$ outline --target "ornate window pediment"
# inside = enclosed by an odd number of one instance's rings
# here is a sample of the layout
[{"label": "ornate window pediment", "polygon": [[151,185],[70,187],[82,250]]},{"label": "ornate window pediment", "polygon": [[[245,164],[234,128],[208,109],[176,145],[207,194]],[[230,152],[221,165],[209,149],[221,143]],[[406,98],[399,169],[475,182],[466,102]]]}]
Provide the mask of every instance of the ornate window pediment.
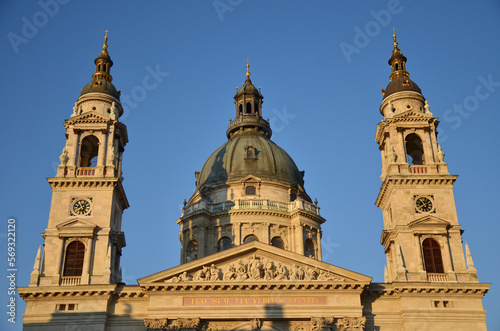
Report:
[{"label": "ornate window pediment", "polygon": [[448,229],[450,226],[450,222],[439,218],[432,215],[427,215],[423,217],[415,220],[409,223],[409,228],[413,230],[415,235],[422,234],[446,234]]},{"label": "ornate window pediment", "polygon": [[56,230],[57,228],[60,237],[93,237],[94,233],[99,227],[95,224],[85,220],[75,218],[61,223],[56,226]]}]

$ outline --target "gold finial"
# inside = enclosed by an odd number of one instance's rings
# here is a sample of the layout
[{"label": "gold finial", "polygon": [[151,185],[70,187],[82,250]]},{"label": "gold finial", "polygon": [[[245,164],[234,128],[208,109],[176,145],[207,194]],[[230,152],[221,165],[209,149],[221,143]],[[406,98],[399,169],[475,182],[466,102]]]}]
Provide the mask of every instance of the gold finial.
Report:
[{"label": "gold finial", "polygon": [[246,75],[249,79],[250,75],[249,68],[249,60],[247,57],[247,61],[246,59],[247,63],[246,66],[247,70]]},{"label": "gold finial", "polygon": [[393,31],[393,36],[394,42],[393,44],[394,48],[397,48],[398,44],[396,40],[396,32],[395,34],[396,28],[393,27],[391,30]]},{"label": "gold finial", "polygon": [[106,29],[104,32],[105,32],[104,42],[103,46],[103,50],[106,50],[108,46],[107,44],[108,38],[107,34],[109,33],[107,32],[111,32],[110,31]]}]

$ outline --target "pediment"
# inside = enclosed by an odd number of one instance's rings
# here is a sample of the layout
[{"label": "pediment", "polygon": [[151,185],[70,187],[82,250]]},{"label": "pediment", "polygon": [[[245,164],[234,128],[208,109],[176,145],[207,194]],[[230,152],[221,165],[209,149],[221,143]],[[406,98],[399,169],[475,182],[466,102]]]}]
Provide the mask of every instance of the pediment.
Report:
[{"label": "pediment", "polygon": [[447,229],[449,225],[450,227],[450,222],[434,216],[432,215],[426,215],[409,223],[409,227],[412,228],[430,228],[428,227],[437,228],[435,227]]},{"label": "pediment", "polygon": [[358,283],[369,284],[373,278],[295,253],[271,246],[257,241],[253,241],[215,254],[174,267],[137,280],[140,286],[170,283],[210,283],[227,284],[236,283],[240,284],[251,283],[267,283],[271,282],[282,283],[308,283],[315,282],[344,283]]},{"label": "pediment", "polygon": [[104,123],[109,121],[111,119],[108,117],[93,111],[89,111],[91,112],[87,112],[71,117],[70,121],[74,123],[96,123],[96,122],[100,123]]},{"label": "pediment", "polygon": [[97,225],[91,222],[82,219],[74,218],[56,225],[56,229],[58,230],[60,237],[89,237],[93,236],[94,232],[98,227]]},{"label": "pediment", "polygon": [[395,114],[393,118],[424,118],[429,119],[427,118],[432,118],[432,116],[428,115],[425,113],[413,110],[409,110],[402,113],[396,115]]},{"label": "pediment", "polygon": [[246,176],[239,181],[244,182],[252,182],[250,183],[260,182],[263,180],[251,174]]}]

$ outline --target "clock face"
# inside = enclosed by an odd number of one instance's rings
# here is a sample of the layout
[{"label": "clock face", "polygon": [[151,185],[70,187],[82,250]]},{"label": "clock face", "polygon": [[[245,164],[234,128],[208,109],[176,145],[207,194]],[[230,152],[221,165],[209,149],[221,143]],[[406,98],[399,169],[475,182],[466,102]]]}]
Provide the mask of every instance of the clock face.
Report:
[{"label": "clock face", "polygon": [[84,215],[89,213],[90,211],[90,202],[82,199],[83,200],[78,200],[74,203],[72,208],[74,213],[78,215]]},{"label": "clock face", "polygon": [[433,205],[431,200],[425,197],[419,197],[416,201],[416,207],[419,211],[424,212],[428,212],[432,210],[433,209]]}]

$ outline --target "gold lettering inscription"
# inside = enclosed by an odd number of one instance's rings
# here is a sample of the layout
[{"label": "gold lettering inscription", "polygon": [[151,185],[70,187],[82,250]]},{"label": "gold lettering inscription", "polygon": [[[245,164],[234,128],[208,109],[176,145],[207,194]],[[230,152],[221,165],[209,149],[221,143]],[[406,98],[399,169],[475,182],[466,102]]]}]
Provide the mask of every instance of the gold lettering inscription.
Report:
[{"label": "gold lettering inscription", "polygon": [[265,305],[269,304],[288,305],[326,305],[326,297],[312,296],[310,297],[225,297],[221,298],[216,297],[210,298],[184,298],[183,302],[185,306],[215,306],[238,305]]}]

